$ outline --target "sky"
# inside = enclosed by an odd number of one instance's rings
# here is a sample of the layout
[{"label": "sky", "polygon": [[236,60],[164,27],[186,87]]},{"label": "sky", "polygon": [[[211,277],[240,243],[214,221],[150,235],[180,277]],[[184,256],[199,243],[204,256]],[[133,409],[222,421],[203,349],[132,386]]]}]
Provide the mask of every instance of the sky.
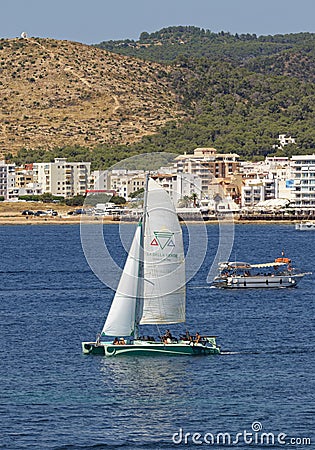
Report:
[{"label": "sky", "polygon": [[182,25],[191,25],[210,30],[214,32],[224,31],[232,33],[254,33],[258,35],[268,35],[303,32],[315,32],[315,0],[0,0],[0,38],[12,38],[20,36],[22,31],[33,37],[45,37],[91,44],[109,40],[130,39],[137,40],[143,31],[150,32],[157,31],[164,27]]}]

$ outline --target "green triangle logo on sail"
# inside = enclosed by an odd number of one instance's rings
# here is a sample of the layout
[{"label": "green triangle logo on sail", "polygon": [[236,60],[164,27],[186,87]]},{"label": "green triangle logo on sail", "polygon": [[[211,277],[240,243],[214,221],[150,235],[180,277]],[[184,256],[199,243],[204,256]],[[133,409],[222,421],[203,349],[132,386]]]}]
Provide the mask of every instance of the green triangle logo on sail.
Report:
[{"label": "green triangle logo on sail", "polygon": [[152,240],[151,245],[156,245],[157,242],[161,249],[163,249],[168,246],[171,247],[175,247],[175,244],[173,239],[174,233],[166,231],[155,231],[154,234],[155,238]]}]

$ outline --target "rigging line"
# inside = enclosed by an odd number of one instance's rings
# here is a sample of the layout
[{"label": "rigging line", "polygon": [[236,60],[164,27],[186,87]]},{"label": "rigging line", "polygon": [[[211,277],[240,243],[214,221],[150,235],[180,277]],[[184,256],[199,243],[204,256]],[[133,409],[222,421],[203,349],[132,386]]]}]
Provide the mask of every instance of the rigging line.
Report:
[{"label": "rigging line", "polygon": [[162,335],[158,324],[156,324],[156,327],[158,332],[158,336],[161,337]]}]

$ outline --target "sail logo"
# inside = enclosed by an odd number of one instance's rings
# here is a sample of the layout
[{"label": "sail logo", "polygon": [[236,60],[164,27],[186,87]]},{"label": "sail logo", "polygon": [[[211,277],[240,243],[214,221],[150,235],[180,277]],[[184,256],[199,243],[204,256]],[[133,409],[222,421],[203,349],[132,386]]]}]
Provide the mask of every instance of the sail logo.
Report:
[{"label": "sail logo", "polygon": [[151,242],[150,245],[152,246],[159,247],[163,249],[167,247],[175,247],[174,238],[174,233],[173,233],[166,231],[155,231],[154,233],[154,237]]}]

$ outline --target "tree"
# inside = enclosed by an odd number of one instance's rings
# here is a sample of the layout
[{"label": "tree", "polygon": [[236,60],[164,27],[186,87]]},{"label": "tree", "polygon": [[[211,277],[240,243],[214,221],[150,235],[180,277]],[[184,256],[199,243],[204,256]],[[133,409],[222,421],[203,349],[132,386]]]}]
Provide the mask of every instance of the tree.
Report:
[{"label": "tree", "polygon": [[133,199],[134,198],[136,198],[142,196],[142,195],[144,192],[144,188],[141,188],[136,191],[130,194],[129,197]]},{"label": "tree", "polygon": [[179,207],[186,208],[190,206],[191,202],[191,200],[189,196],[185,195],[184,197],[180,199],[178,203],[179,203]]},{"label": "tree", "polygon": [[142,41],[148,40],[150,35],[149,34],[148,32],[142,32],[140,35],[139,39],[140,43]]},{"label": "tree", "polygon": [[191,198],[193,202],[193,207],[196,207],[197,205],[197,194],[193,192],[191,195]]},{"label": "tree", "polygon": [[118,196],[114,196],[111,198],[111,202],[117,205],[121,205],[126,203],[126,199],[124,197]]},{"label": "tree", "polygon": [[71,198],[67,198],[65,201],[66,205],[71,206],[84,206],[85,196],[81,195],[77,195]]}]

